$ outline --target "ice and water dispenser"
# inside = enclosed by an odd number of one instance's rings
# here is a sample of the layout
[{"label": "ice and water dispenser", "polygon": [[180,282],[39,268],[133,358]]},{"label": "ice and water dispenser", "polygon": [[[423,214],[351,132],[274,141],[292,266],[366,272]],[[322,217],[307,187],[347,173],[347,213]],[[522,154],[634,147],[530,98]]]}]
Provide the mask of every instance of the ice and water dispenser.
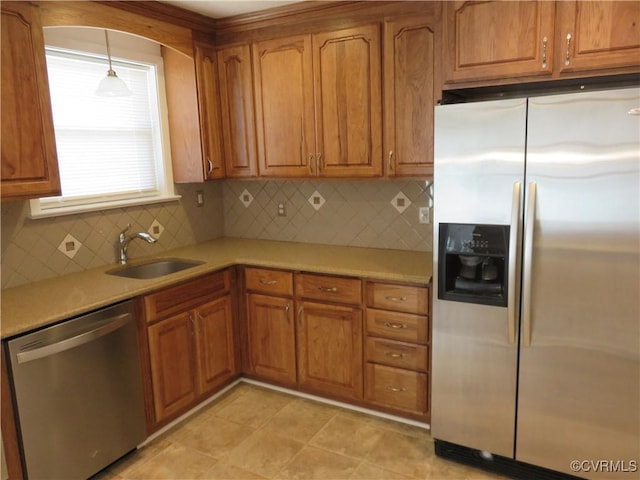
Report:
[{"label": "ice and water dispenser", "polygon": [[462,224],[440,223],[439,230],[438,299],[499,306],[507,306],[509,226],[500,225]]}]

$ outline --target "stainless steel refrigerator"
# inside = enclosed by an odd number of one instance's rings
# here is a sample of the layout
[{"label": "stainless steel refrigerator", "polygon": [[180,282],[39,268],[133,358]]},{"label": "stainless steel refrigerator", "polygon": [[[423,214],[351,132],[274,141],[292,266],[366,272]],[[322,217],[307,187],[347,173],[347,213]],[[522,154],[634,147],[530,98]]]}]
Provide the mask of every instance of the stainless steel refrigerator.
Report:
[{"label": "stainless steel refrigerator", "polygon": [[514,478],[551,478],[555,472],[590,479],[640,479],[640,115],[640,89],[635,87],[437,106],[435,111],[433,360],[432,367],[432,432],[438,454],[489,468],[503,469]]}]

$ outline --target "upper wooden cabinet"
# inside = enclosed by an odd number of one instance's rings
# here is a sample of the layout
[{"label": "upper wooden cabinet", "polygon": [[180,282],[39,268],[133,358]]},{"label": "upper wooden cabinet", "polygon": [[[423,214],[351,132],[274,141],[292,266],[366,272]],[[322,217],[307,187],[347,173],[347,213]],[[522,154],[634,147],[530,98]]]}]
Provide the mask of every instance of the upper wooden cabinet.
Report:
[{"label": "upper wooden cabinet", "polygon": [[38,197],[60,194],[60,183],[45,57],[44,42],[39,7],[29,2],[12,2],[2,1],[1,6],[1,124],[1,198]]},{"label": "upper wooden cabinet", "polygon": [[225,177],[225,168],[222,141],[222,130],[220,114],[220,92],[218,83],[217,60],[217,52],[213,47],[196,41],[195,50],[196,81],[198,92],[198,103],[200,115],[200,131],[204,161],[204,171],[205,179],[217,179]]},{"label": "upper wooden cabinet", "polygon": [[317,34],[312,37],[316,119],[316,161],[318,175],[338,177],[380,176],[382,172],[382,123],[380,29],[378,23],[353,28]]},{"label": "upper wooden cabinet", "polygon": [[179,183],[186,182],[199,182],[224,176],[224,168],[222,162],[217,87],[215,71],[215,58],[210,57],[210,50],[201,45],[196,48],[195,59],[170,48],[162,46],[166,95],[168,107],[168,117],[174,181]]},{"label": "upper wooden cabinet", "polygon": [[549,75],[552,71],[555,11],[555,3],[546,1],[512,1],[498,2],[446,2],[444,28],[445,34],[445,82],[453,82],[537,75]]},{"label": "upper wooden cabinet", "polygon": [[228,177],[251,177],[257,175],[254,105],[252,82],[251,51],[249,44],[242,44],[221,49],[217,51],[220,86],[220,92],[224,153],[226,173]]},{"label": "upper wooden cabinet", "polygon": [[640,70],[640,3],[635,1],[620,1],[616,2],[598,1],[563,1],[557,3],[558,34],[557,47],[559,58],[557,64],[561,72],[579,72],[630,66]]},{"label": "upper wooden cabinet", "polygon": [[557,2],[539,1],[517,2],[513,1],[475,2],[450,2],[445,5],[445,84],[468,83],[488,85],[513,82],[602,75],[638,71],[640,51],[640,5],[636,2],[568,1]]},{"label": "upper wooden cabinet", "polygon": [[311,39],[310,35],[297,36],[254,43],[253,47],[256,111],[256,127],[258,150],[259,171],[261,176],[306,176],[315,174],[315,162],[309,160],[315,157],[315,136]]},{"label": "upper wooden cabinet", "polygon": [[386,176],[395,176],[428,175],[433,173],[433,133],[434,107],[436,102],[440,97],[441,68],[440,53],[440,9],[437,5],[437,11],[430,15],[405,17],[387,21],[384,25],[384,97],[385,113],[384,132],[385,172]]},{"label": "upper wooden cabinet", "polygon": [[379,26],[375,24],[348,29],[310,35],[300,35],[258,42],[253,45],[259,170],[261,176],[313,176],[346,177],[379,176],[381,172],[381,62]]}]

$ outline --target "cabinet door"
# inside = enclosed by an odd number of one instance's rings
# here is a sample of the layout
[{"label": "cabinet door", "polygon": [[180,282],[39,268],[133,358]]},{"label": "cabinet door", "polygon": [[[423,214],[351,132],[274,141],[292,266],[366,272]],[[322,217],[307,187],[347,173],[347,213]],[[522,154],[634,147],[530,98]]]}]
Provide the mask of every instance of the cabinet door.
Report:
[{"label": "cabinet door", "polygon": [[200,130],[204,155],[204,179],[216,179],[225,177],[225,169],[223,153],[220,111],[220,97],[218,81],[216,52],[213,47],[196,42],[195,49],[195,59],[198,96],[198,103],[200,114]]},{"label": "cabinet door", "polygon": [[1,6],[1,135],[1,198],[22,197],[40,197],[60,194],[60,183],[45,57],[44,42],[39,7],[30,2],[14,2],[2,1]]},{"label": "cabinet door", "polygon": [[319,175],[339,177],[378,176],[382,173],[381,116],[381,64],[379,26],[376,24],[313,35],[313,60],[315,83],[316,130],[317,156]]},{"label": "cabinet door", "polygon": [[226,173],[228,177],[248,177],[257,175],[254,109],[251,67],[251,53],[249,45],[239,45],[218,50],[218,69],[220,84],[221,110],[224,151]]},{"label": "cabinet door", "polygon": [[565,72],[604,69],[629,66],[638,71],[640,59],[640,3],[635,1],[618,1],[614,2],[594,1],[564,1],[558,3],[559,36],[557,43],[559,71]]},{"label": "cabinet door", "polygon": [[309,35],[298,36],[260,42],[253,45],[256,104],[256,122],[258,150],[259,172],[261,176],[307,176],[315,173],[315,163],[308,160],[314,158],[315,148],[313,89],[311,40]]},{"label": "cabinet door", "polygon": [[435,15],[398,19],[385,22],[384,40],[385,50],[384,54],[385,66],[384,92],[385,108],[385,132],[386,176],[429,175],[433,173],[433,119],[435,102],[439,98],[440,74],[440,30]]},{"label": "cabinet door", "polygon": [[194,63],[194,59],[170,48],[162,46],[161,49],[163,58],[165,86],[168,111],[169,134],[170,138],[173,173],[174,181],[179,183],[190,182],[202,182],[205,178],[205,172],[201,131],[201,120],[198,102],[198,89],[196,83],[196,67]]},{"label": "cabinet door", "polygon": [[228,295],[200,307],[193,312],[195,318],[196,334],[196,357],[198,361],[198,393],[202,394],[213,390],[236,374],[233,328],[231,301]]},{"label": "cabinet door", "polygon": [[552,72],[555,2],[543,1],[497,1],[493,2],[445,2],[446,15],[444,23],[446,44],[444,49],[445,55],[445,83],[489,79],[499,79],[533,75],[548,75]]},{"label": "cabinet door", "polygon": [[307,387],[319,392],[354,399],[362,399],[363,395],[362,311],[358,308],[328,305],[310,302],[301,302],[298,314],[298,369],[300,385]]},{"label": "cabinet door", "polygon": [[148,328],[148,335],[150,362],[153,387],[154,404],[156,423],[169,417],[190,405],[196,397],[196,366],[193,354],[193,339],[192,318],[190,313],[183,313],[154,324]]},{"label": "cabinet door", "polygon": [[248,308],[248,329],[250,369],[255,375],[284,384],[296,384],[296,377],[295,327],[293,317],[293,301],[289,299],[253,294],[247,294]]}]

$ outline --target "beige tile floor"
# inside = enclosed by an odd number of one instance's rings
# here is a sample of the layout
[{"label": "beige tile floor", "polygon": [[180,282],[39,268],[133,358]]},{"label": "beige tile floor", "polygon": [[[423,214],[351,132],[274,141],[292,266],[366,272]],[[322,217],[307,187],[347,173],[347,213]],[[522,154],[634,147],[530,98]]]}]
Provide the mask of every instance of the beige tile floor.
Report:
[{"label": "beige tile floor", "polygon": [[212,479],[278,479],[321,480],[358,479],[488,480],[505,478],[441,459],[434,455],[433,443],[428,430],[306,399],[246,383],[240,383],[230,391],[178,425],[97,475],[93,480]]}]

